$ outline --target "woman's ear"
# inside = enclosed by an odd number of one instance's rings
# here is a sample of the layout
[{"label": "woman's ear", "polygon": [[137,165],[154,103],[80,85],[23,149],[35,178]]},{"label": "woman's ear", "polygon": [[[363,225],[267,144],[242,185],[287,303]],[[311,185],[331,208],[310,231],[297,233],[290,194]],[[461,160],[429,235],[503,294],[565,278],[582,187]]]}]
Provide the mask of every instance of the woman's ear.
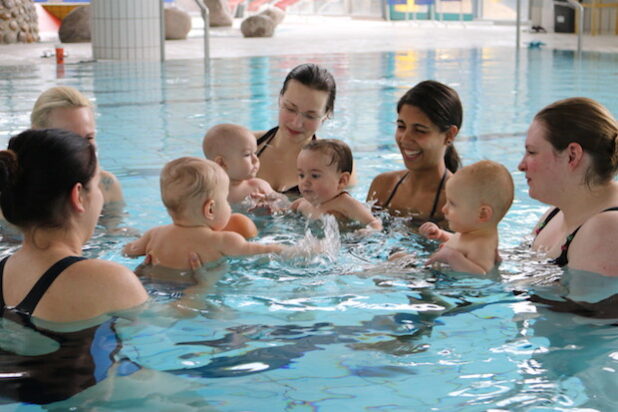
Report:
[{"label": "woman's ear", "polygon": [[493,216],[493,208],[488,205],[484,204],[480,206],[478,215],[479,219],[480,222],[485,223],[489,221],[490,221]]},{"label": "woman's ear", "polygon": [[350,181],[351,174],[348,172],[344,172],[340,175],[338,183],[338,189],[340,190],[348,186],[348,185]]},{"label": "woman's ear", "polygon": [[445,144],[448,145],[453,143],[457,135],[459,130],[457,126],[453,125],[451,125],[448,129],[445,134]]},{"label": "woman's ear", "polygon": [[85,212],[84,198],[84,194],[85,190],[84,186],[80,183],[76,183],[71,190],[70,194],[70,198],[71,206],[76,210],[81,213]]},{"label": "woman's ear", "polygon": [[584,155],[584,151],[580,144],[572,142],[568,145],[566,149],[568,157],[569,164],[573,169],[580,165]]},{"label": "woman's ear", "polygon": [[211,199],[205,201],[202,207],[202,211],[203,215],[206,219],[213,219],[214,217],[214,209],[215,201]]}]

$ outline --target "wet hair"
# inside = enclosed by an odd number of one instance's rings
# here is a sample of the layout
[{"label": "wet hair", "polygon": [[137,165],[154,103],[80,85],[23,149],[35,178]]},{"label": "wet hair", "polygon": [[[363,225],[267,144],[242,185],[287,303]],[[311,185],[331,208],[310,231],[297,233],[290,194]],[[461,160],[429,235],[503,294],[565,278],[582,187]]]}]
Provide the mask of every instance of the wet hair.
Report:
[{"label": "wet hair", "polygon": [[542,109],[534,118],[541,123],[546,133],[545,137],[557,152],[565,150],[570,143],[578,143],[584,151],[592,157],[592,165],[586,173],[585,181],[589,185],[595,183],[605,183],[613,179],[618,171],[618,123],[609,110],[599,103],[591,99],[582,97],[576,97],[558,101],[551,104]]},{"label": "wet hair", "polygon": [[284,81],[280,94],[282,96],[287,89],[290,80],[295,80],[307,87],[315,90],[327,92],[328,96],[325,109],[325,115],[330,117],[334,111],[335,100],[336,96],[336,84],[333,76],[328,70],[315,64],[309,63],[296,66],[289,72]]},{"label": "wet hair", "polygon": [[166,163],[161,173],[160,182],[161,198],[170,215],[174,218],[178,218],[192,212],[192,208],[201,206],[205,201],[214,197],[217,188],[224,183],[225,173],[221,167],[211,160],[194,157],[182,157]]},{"label": "wet hair", "polygon": [[34,105],[31,114],[31,127],[35,129],[41,129],[50,127],[50,115],[53,110],[59,108],[81,108],[83,107],[92,108],[91,102],[81,93],[77,89],[67,86],[59,86],[48,89],[39,96]]},{"label": "wet hair", "polygon": [[331,158],[328,164],[330,166],[334,164],[337,168],[337,172],[343,173],[345,172],[352,173],[353,165],[353,156],[350,147],[342,141],[337,139],[316,139],[318,140],[313,140],[303,146],[302,150],[313,151],[329,156]]},{"label": "wet hair", "polygon": [[[463,108],[458,94],[455,90],[444,84],[433,80],[427,80],[419,83],[405,93],[400,99],[397,104],[397,113],[399,113],[404,105],[408,105],[416,107],[422,111],[439,129],[443,133],[447,131],[452,125],[456,126],[460,131],[463,120]],[[449,144],[446,149],[444,158],[447,169],[454,173],[461,167],[461,160],[453,144]]]},{"label": "wet hair", "polygon": [[469,193],[482,204],[486,204],[492,207],[494,213],[492,219],[496,224],[500,221],[508,211],[514,199],[514,184],[511,174],[505,166],[499,163],[488,160],[482,160],[459,169],[451,179],[465,179],[464,183],[453,180],[453,184],[457,183],[465,187],[465,190]]},{"label": "wet hair", "polygon": [[97,170],[97,160],[94,147],[85,139],[74,133],[59,129],[44,129],[42,130],[27,130],[9,139],[8,149],[0,151],[0,205],[5,218],[11,223],[23,229],[40,227],[55,228],[63,227],[69,215],[69,199],[71,191],[78,182],[87,190],[91,189],[89,185]]},{"label": "wet hair", "polygon": [[211,160],[225,152],[226,152],[225,148],[229,148],[232,145],[236,145],[238,140],[244,134],[248,135],[255,142],[255,138],[249,129],[239,125],[222,123],[214,126],[209,129],[203,139],[202,146],[205,157]]}]

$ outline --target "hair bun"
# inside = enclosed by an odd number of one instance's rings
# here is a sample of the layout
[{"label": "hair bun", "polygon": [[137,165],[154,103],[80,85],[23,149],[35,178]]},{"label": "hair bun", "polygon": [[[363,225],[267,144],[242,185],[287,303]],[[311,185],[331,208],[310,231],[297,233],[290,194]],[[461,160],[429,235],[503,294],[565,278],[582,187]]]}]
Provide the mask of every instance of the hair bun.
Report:
[{"label": "hair bun", "polygon": [[15,181],[18,168],[18,161],[17,154],[12,150],[2,150],[0,153],[0,192],[2,192],[6,189],[13,185]]}]

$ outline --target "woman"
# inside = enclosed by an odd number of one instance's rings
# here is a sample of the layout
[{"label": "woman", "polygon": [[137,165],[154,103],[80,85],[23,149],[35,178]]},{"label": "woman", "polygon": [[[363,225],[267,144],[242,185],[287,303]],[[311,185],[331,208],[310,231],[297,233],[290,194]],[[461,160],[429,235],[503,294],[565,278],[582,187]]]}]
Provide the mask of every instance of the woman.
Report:
[{"label": "woman", "polygon": [[[7,348],[7,341],[0,342],[0,362],[4,374],[0,391],[0,396],[36,403],[47,403],[66,398],[94,384],[105,376],[119,347],[111,321],[100,316],[134,307],[146,301],[147,293],[133,272],[116,263],[82,257],[82,248],[93,232],[103,204],[103,197],[99,188],[100,175],[94,146],[81,136],[59,129],[29,130],[11,138],[7,150],[0,151],[0,205],[6,219],[23,232],[22,246],[18,251],[0,261],[0,316],[33,330],[55,345],[35,348],[32,354],[27,345]],[[71,322],[84,321],[78,326]]]},{"label": "woman", "polygon": [[455,90],[439,82],[430,80],[421,82],[408,91],[399,101],[397,105],[398,118],[395,139],[403,158],[406,169],[397,171],[383,173],[374,178],[370,186],[367,197],[367,202],[374,202],[374,208],[387,210],[392,216],[413,216],[415,225],[430,221],[443,226],[445,222],[441,210],[445,202],[444,190],[446,181],[460,166],[460,160],[453,143],[461,127],[463,116],[463,109],[458,95]]},{"label": "woman", "polygon": [[[96,147],[95,138],[96,134],[94,114],[91,102],[79,91],[69,86],[59,86],[48,89],[39,96],[33,107],[31,114],[31,127],[35,129],[56,128],[68,130],[84,138]],[[117,177],[108,171],[100,170],[100,181],[99,185],[104,198],[104,210],[106,215],[114,215],[122,211],[123,203],[123,197],[121,187]]]},{"label": "woman", "polygon": [[311,140],[316,138],[315,134],[325,119],[331,116],[333,112],[336,94],[336,85],[333,76],[325,69],[314,64],[303,64],[294,68],[286,77],[279,98],[279,122],[278,126],[268,131],[254,132],[257,139],[258,149],[257,154],[260,159],[261,165],[257,176],[267,181],[276,191],[291,194],[299,194],[296,161],[302,147]]},{"label": "woman", "polygon": [[525,144],[525,154],[519,165],[519,170],[525,173],[530,197],[553,206],[541,219],[535,230],[536,235],[532,247],[545,252],[558,265],[610,276],[618,276],[618,184],[614,179],[618,171],[618,124],[610,112],[596,101],[585,98],[571,98],[556,102],[542,109],[535,117],[528,131]]}]

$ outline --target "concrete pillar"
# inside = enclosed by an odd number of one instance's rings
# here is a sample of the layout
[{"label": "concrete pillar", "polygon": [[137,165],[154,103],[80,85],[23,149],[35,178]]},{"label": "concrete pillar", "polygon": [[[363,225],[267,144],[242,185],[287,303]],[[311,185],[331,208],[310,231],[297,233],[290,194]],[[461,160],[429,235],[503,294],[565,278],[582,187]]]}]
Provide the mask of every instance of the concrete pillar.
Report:
[{"label": "concrete pillar", "polygon": [[150,61],[163,60],[161,12],[162,14],[161,0],[92,0],[91,4],[92,10],[92,38],[93,58],[98,59],[104,59],[138,61]]}]

